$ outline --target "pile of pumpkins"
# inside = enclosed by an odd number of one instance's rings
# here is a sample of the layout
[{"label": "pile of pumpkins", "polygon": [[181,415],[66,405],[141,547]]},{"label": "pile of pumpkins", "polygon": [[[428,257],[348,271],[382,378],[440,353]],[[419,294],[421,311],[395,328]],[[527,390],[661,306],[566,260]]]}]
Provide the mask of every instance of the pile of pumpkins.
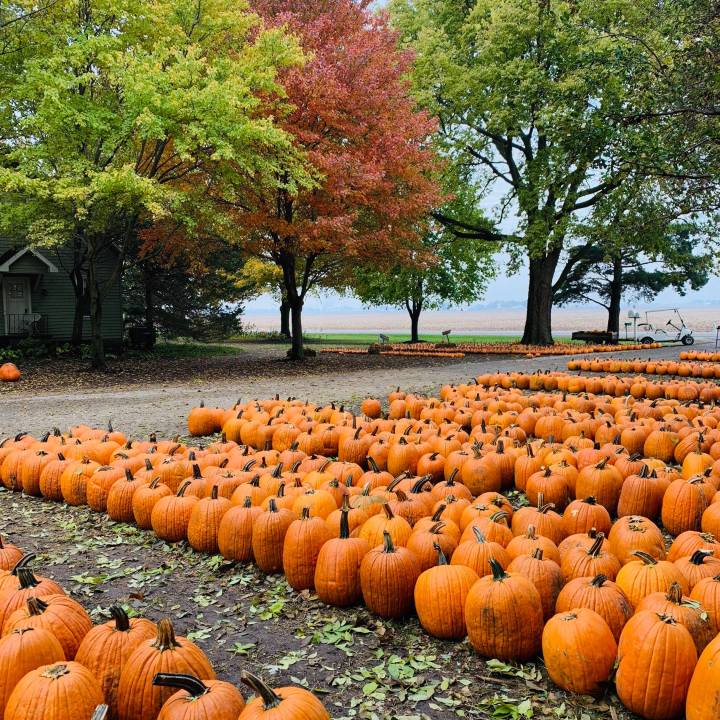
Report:
[{"label": "pile of pumpkins", "polygon": [[435,398],[393,391],[385,404],[368,397],[357,415],[342,407],[276,398],[238,403],[227,409],[195,407],[188,416],[188,432],[197,436],[223,433],[205,447],[191,447],[172,440],[131,440],[121,433],[82,426],[36,439],[22,434],[0,445],[0,480],[10,489],[92,509],[152,531],[165,542],[187,541],[197,552],[220,553],[229,560],[254,563],[266,573],[283,573],[294,590],[314,590],[320,601],[340,608],[362,602],[379,617],[399,619],[415,613],[426,633],[446,640],[467,638],[480,656],[523,662],[542,654],[549,675],[560,688],[582,694],[599,694],[613,674],[619,699],[629,710],[652,720],[686,715],[689,720],[716,720],[720,679],[720,406],[670,398],[642,399],[631,395],[573,394],[561,389],[522,387],[517,375],[492,375],[461,385],[445,385]]},{"label": "pile of pumpkins", "polygon": [[666,399],[687,402],[699,401],[707,403],[720,401],[720,386],[714,382],[699,382],[692,380],[674,380],[654,381],[641,375],[620,377],[615,375],[595,376],[586,376],[579,374],[571,374],[555,371],[531,373],[514,372],[510,373],[487,373],[477,377],[475,382],[485,388],[499,387],[505,389],[515,388],[523,390],[540,391],[560,391],[566,393],[596,395],[607,395],[618,397],[630,395],[637,399],[646,398],[650,400]]},{"label": "pile of pumpkins", "polygon": [[616,358],[600,360],[594,360],[580,359],[568,361],[567,366],[568,370],[577,370],[602,373],[640,373],[652,375],[686,377],[696,377],[706,379],[720,379],[720,363],[714,362],[675,360],[632,359],[628,360]]},{"label": "pile of pumpkins", "polygon": [[720,352],[687,351],[682,351],[678,354],[681,361],[687,361],[714,362],[720,363]]},{"label": "pile of pumpkins", "polygon": [[95,626],[83,606],[67,595],[57,581],[35,574],[30,566],[34,556],[0,540],[0,720],[103,720],[202,720],[246,720],[280,716],[328,720],[329,715],[314,694],[300,687],[269,688],[259,677],[244,671],[241,679],[257,696],[248,704],[234,685],[218,680],[206,654],[190,640],[176,635],[171,620],[164,618],[157,625],[146,618],[130,617],[120,605],[109,608],[110,621]]}]

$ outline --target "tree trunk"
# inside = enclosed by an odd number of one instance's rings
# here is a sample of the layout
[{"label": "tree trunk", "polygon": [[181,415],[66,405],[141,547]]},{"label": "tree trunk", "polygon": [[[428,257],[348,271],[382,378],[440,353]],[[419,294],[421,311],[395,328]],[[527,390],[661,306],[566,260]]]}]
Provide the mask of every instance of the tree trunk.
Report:
[{"label": "tree trunk", "polygon": [[529,280],[526,315],[526,320],[521,343],[529,345],[550,345],[554,343],[552,335],[551,321],[553,298],[552,284],[554,275],[560,255],[560,250],[556,249],[540,258],[529,258]]},{"label": "tree trunk", "polygon": [[90,296],[91,345],[92,351],[91,367],[103,371],[107,370],[102,329],[102,298],[99,285],[99,279],[97,276],[96,259],[95,254],[91,252],[88,259],[88,288]]},{"label": "tree trunk", "polygon": [[294,360],[304,360],[305,356],[302,328],[302,309],[305,301],[299,297],[290,302],[291,320],[291,351],[289,357]]},{"label": "tree trunk", "polygon": [[72,332],[70,340],[70,345],[78,351],[82,343],[83,327],[83,321],[85,313],[86,293],[86,286],[84,282],[82,242],[80,238],[76,236],[73,243],[73,267],[69,273],[69,277],[74,291],[75,299],[75,303]]},{"label": "tree trunk", "polygon": [[154,331],[155,314],[154,297],[154,280],[153,269],[147,261],[143,266],[143,270],[145,297],[145,328],[150,332]]},{"label": "tree trunk", "polygon": [[411,334],[410,343],[419,343],[419,320],[422,309],[422,301],[419,301],[406,299],[406,308],[407,308],[411,323]]},{"label": "tree trunk", "polygon": [[84,293],[77,294],[76,291],[72,333],[70,339],[70,345],[75,349],[81,348],[82,340],[84,315],[85,297]]},{"label": "tree trunk", "polygon": [[280,305],[280,334],[289,339],[292,337],[290,321],[291,307],[287,299],[285,292],[282,292],[282,299]]},{"label": "tree trunk", "polygon": [[621,303],[623,286],[622,267],[622,259],[616,256],[613,260],[613,276],[610,285],[607,332],[617,332],[619,336]]}]

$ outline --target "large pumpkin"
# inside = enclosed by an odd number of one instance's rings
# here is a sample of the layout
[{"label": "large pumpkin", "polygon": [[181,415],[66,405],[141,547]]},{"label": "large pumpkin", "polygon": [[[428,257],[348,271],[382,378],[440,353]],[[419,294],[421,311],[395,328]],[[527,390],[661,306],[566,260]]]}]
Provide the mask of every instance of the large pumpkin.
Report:
[{"label": "large pumpkin", "polygon": [[215,674],[205,654],[192,642],[182,637],[176,637],[172,623],[167,618],[159,622],[156,639],[142,642],[128,658],[120,676],[117,697],[117,707],[119,720],[154,720],[165,702],[173,693],[172,689],[155,686],[151,683],[158,672],[166,672],[188,674],[209,679],[215,679]]},{"label": "large pumpkin", "polygon": [[250,701],[240,715],[238,720],[330,720],[330,716],[320,701],[309,691],[300,687],[291,686],[272,689],[256,676],[246,671],[241,674],[241,681],[255,692],[256,697]]},{"label": "large pumpkin", "polygon": [[14,631],[0,639],[0,720],[3,720],[4,712],[9,696],[17,684],[25,675],[41,666],[49,665],[64,660],[64,654],[61,646],[57,639],[47,630],[40,628],[30,628]]},{"label": "large pumpkin", "polygon": [[543,660],[553,682],[565,690],[584,695],[596,695],[602,692],[610,676],[616,659],[617,647],[615,639],[605,620],[594,611],[584,608],[579,608],[566,612],[558,613],[548,620],[543,630],[542,641]]},{"label": "large pumpkin", "polygon": [[661,615],[647,610],[634,615],[623,630],[618,647],[619,661],[615,682],[618,696],[626,708],[648,720],[670,720],[679,716],[685,706],[685,699],[697,659],[695,644],[688,630],[669,615]]},{"label": "large pumpkin", "polygon": [[153,680],[153,686],[172,688],[178,690],[163,705],[157,720],[236,720],[245,706],[244,699],[238,690],[230,683],[214,680],[203,681],[192,675],[169,673],[158,673]]},{"label": "large pumpkin", "polygon": [[720,674],[718,670],[720,663],[720,635],[717,635],[706,647],[700,656],[693,672],[688,691],[685,708],[686,720],[716,720],[720,715]]},{"label": "large pumpkin", "polygon": [[4,720],[66,720],[70,718],[81,720],[90,719],[97,706],[103,702],[101,689],[98,682],[89,670],[75,662],[59,662],[54,664],[42,666],[26,674],[17,684],[9,697],[5,711]]},{"label": "large pumpkin", "polygon": [[489,658],[524,661],[534,657],[540,651],[543,622],[543,614],[540,596],[532,582],[521,575],[506,573],[497,561],[490,559],[492,574],[479,579],[471,589],[468,595],[465,608],[465,617],[469,640],[478,653]]}]

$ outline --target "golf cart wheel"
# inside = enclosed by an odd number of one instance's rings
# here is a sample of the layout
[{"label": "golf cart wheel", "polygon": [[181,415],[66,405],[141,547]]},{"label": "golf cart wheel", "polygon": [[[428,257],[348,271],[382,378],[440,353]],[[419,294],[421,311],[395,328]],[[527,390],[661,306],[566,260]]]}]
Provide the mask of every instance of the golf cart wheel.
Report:
[{"label": "golf cart wheel", "polygon": [[694,337],[691,335],[686,335],[682,337],[681,341],[683,345],[688,346],[695,344],[694,343]]},{"label": "golf cart wheel", "polygon": [[644,345],[652,344],[654,341],[653,337],[648,336],[644,336],[646,337],[641,338],[640,342]]}]

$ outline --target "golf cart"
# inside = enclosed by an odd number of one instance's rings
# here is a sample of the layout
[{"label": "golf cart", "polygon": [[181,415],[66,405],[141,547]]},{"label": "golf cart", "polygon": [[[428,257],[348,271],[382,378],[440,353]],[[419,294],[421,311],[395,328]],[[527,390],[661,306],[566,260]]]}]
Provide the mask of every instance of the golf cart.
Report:
[{"label": "golf cart", "polygon": [[[694,345],[693,331],[687,328],[684,320],[677,308],[645,311],[645,321],[637,323],[635,330],[636,336],[642,344],[656,343],[667,343],[680,342],[685,346]],[[654,324],[650,315],[659,313],[672,313],[663,327]]]}]

